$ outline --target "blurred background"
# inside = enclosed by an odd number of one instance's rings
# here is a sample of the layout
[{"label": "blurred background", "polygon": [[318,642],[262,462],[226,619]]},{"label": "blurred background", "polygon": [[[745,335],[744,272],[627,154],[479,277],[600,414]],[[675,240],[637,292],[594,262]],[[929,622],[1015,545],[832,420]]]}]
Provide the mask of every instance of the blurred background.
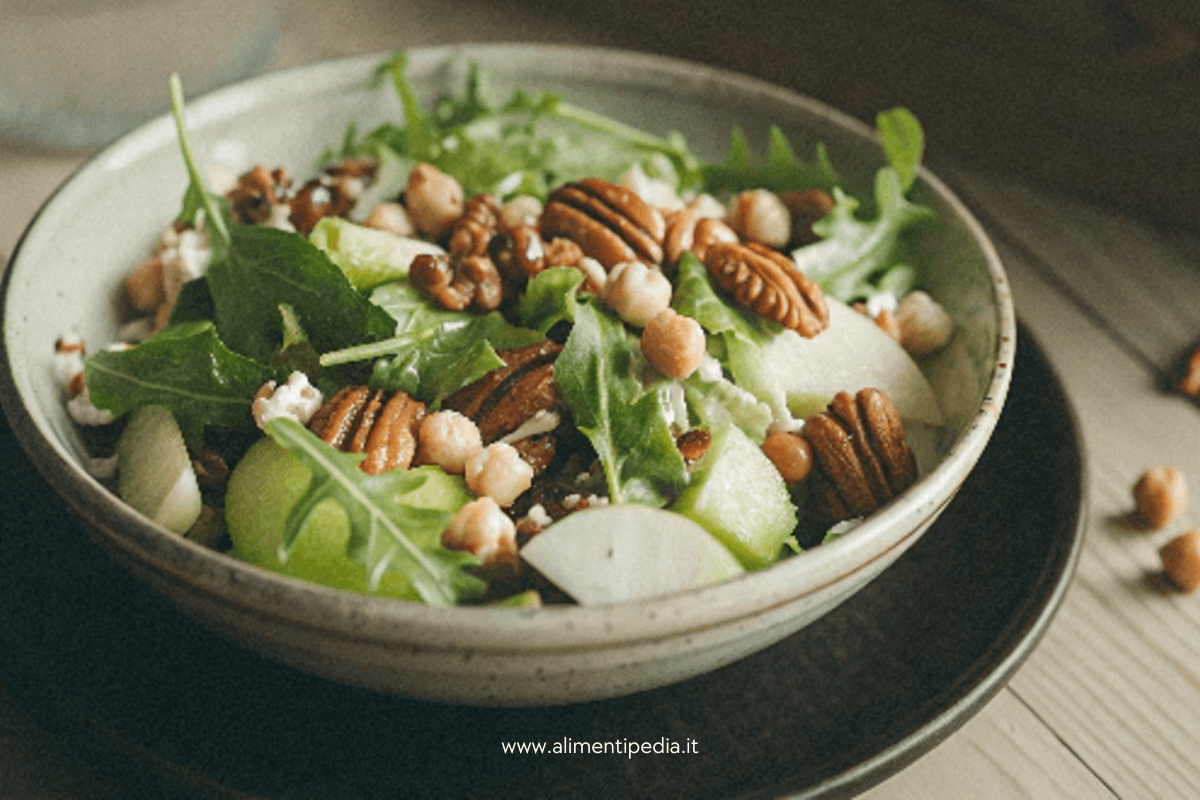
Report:
[{"label": "blurred background", "polygon": [[190,94],[258,71],[339,56],[435,43],[510,40],[577,42],[649,51],[719,65],[785,85],[871,122],[876,112],[900,103],[912,109],[926,126],[931,160],[951,158],[981,169],[1012,174],[1154,218],[1200,227],[1200,4],[1190,0],[876,0],[744,0],[738,3],[704,4],[683,0],[521,0],[501,4],[470,0],[33,0],[0,0],[0,133],[8,142],[0,157],[33,141],[47,148],[86,147],[166,107],[163,77],[171,68],[183,71]]}]

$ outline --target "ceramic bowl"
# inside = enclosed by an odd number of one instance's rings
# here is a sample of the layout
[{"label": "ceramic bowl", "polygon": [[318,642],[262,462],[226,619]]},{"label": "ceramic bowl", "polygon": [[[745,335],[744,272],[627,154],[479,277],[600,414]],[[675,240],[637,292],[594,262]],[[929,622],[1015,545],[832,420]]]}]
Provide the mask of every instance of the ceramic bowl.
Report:
[{"label": "ceramic bowl", "polygon": [[[112,557],[191,616],[249,649],[330,679],[417,698],[474,705],[559,704],[614,697],[686,679],[741,658],[786,637],[827,612],[879,574],[913,544],[955,494],[986,445],[1003,405],[1014,359],[1015,323],[1010,293],[1000,262],[979,225],[937,177],[922,170],[918,199],[937,209],[941,222],[921,240],[930,266],[928,289],[954,316],[958,328],[951,345],[925,366],[948,416],[942,460],[923,479],[849,534],[767,569],[700,590],[601,607],[433,608],[328,589],[272,574],[171,534],[124,505],[82,467],[80,440],[66,415],[52,368],[53,343],[64,333],[75,332],[97,347],[115,338],[114,301],[125,273],[151,250],[163,223],[177,212],[186,180],[172,122],[164,116],[125,136],[90,159],[46,203],[27,229],[7,270],[3,303],[3,403],[12,427],[32,461]],[[793,92],[724,71],[670,59],[604,49],[532,45],[491,45],[413,50],[408,74],[427,100],[462,79],[453,76],[467,56],[481,63],[499,97],[515,86],[559,92],[570,100],[655,132],[681,131],[699,154],[721,159],[735,123],[760,145],[769,123],[782,126],[801,155],[821,140],[853,188],[866,187],[882,156],[870,127]],[[198,160],[242,170],[258,162],[288,166],[295,175],[312,174],[319,153],[339,143],[350,118],[363,130],[400,113],[390,92],[368,86],[381,55],[334,61],[272,74],[189,101],[188,124]]]}]

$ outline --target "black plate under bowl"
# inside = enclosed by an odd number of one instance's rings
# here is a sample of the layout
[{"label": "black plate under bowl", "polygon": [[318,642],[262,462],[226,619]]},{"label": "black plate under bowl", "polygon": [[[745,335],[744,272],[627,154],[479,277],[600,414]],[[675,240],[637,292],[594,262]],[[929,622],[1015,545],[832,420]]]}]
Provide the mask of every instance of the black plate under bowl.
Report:
[{"label": "black plate under bowl", "polygon": [[[498,710],[450,707],[383,696],[319,679],[250,654],[206,631],[110,563],[80,530],[31,468],[6,428],[0,434],[4,492],[0,505],[0,665],[12,693],[52,735],[125,796],[344,798],[381,797],[634,797],[843,796],[864,790],[910,763],[958,728],[1003,686],[1036,645],[1057,608],[1073,572],[1081,540],[1083,455],[1077,425],[1059,382],[1024,328],[1008,402],[992,441],[960,493],[922,540],[878,579],[833,612],[786,640],[741,662],[677,685],[616,700],[549,709]],[[694,744],[692,754],[505,755],[502,742],[558,743],[634,742]]]}]

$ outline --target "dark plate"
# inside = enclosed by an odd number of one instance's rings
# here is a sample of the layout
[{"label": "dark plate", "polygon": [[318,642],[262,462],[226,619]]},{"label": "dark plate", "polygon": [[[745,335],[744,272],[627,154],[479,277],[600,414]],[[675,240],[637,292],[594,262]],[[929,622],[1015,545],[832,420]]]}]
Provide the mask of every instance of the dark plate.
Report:
[{"label": "dark plate", "polygon": [[[6,680],[19,701],[69,750],[132,796],[405,797],[731,797],[796,793],[805,797],[848,795],[874,785],[929,750],[974,714],[1004,685],[1038,642],[1066,591],[1081,542],[1083,455],[1076,422],[1058,381],[1027,331],[1022,328],[1018,362],[1003,417],[977,468],[944,514],[916,546],[872,584],[824,618],[764,652],[676,686],[611,701],[548,709],[490,710],[442,706],[382,696],[318,679],[247,653],[206,631],[112,565],[79,530],[30,467],[6,428],[0,437],[4,492],[0,504],[0,636]],[[697,753],[506,755],[501,743],[511,741],[561,743],[693,743]]]}]

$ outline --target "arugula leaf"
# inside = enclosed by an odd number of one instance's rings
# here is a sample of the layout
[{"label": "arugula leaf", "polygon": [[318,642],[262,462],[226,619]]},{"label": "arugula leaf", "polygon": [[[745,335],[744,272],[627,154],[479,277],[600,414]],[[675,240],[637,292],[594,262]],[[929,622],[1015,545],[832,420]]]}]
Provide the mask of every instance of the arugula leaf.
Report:
[{"label": "arugula leaf", "polygon": [[402,390],[435,407],[445,396],[505,364],[495,350],[522,347],[543,340],[544,333],[510,325],[499,312],[491,312],[482,316],[433,308],[412,286],[403,281],[381,286],[372,296],[378,306],[396,318],[397,335],[373,343],[325,353],[320,364],[327,366],[376,359],[370,383],[374,386]]},{"label": "arugula leaf", "polygon": [[408,60],[402,51],[381,64],[375,76],[390,78],[402,106],[403,123],[383,123],[352,144],[357,133],[349,128],[341,150],[348,154],[384,147],[411,161],[426,161],[457,178],[468,195],[484,192],[505,196],[518,192],[544,196],[552,186],[593,175],[616,180],[631,164],[658,156],[667,158],[675,181],[685,186],[699,185],[699,161],[677,133],[662,138],[564,101],[554,93],[534,94],[516,89],[505,103],[492,102],[478,62],[468,62],[465,84],[459,95],[442,95],[429,113],[422,109],[405,74]]},{"label": "arugula leaf", "polygon": [[577,295],[584,278],[583,272],[573,267],[550,267],[535,275],[529,282],[514,311],[515,319],[524,326],[538,331],[544,335],[557,323],[573,321]]},{"label": "arugula leaf", "polygon": [[354,289],[347,277],[322,251],[298,234],[264,226],[233,226],[228,249],[219,256],[215,251],[205,276],[212,299],[217,330],[229,348],[259,360],[266,360],[282,339],[282,322],[277,308],[287,303],[303,321],[308,337],[319,353],[390,336],[394,328],[391,317]]},{"label": "arugula leaf", "polygon": [[688,471],[674,442],[665,411],[668,406],[667,383],[659,383],[647,390],[639,380],[640,366],[636,342],[619,320],[584,302],[576,307],[574,326],[554,366],[555,382],[580,431],[589,438],[604,470],[612,503],[634,502],[661,507],[679,493],[688,482]]},{"label": "arugula leaf", "polygon": [[859,202],[836,187],[834,193],[836,204],[833,210],[812,227],[823,240],[794,250],[792,256],[799,269],[819,284],[826,293],[845,302],[866,297],[873,292],[872,278],[880,281],[889,269],[910,263],[903,234],[910,227],[935,220],[937,215],[928,207],[910,202],[906,197],[902,177],[893,167],[883,167],[875,174],[874,193],[878,214],[874,220],[862,220],[854,216]]},{"label": "arugula leaf", "polygon": [[267,434],[311,469],[313,474],[308,490],[290,513],[286,522],[283,547],[286,555],[298,540],[316,506],[329,499],[344,509],[351,529],[346,555],[367,567],[369,588],[375,589],[386,572],[394,569],[405,576],[424,602],[431,605],[448,606],[481,596],[487,584],[463,569],[477,563],[477,559],[467,552],[453,551],[440,546],[440,535],[451,519],[452,511],[405,504],[403,496],[419,488],[426,476],[414,470],[391,470],[378,475],[368,475],[357,467],[364,455],[339,452],[292,419],[278,418],[266,424]]},{"label": "arugula leaf", "polygon": [[924,135],[922,127],[916,117],[907,108],[897,107],[877,114],[876,127],[881,137],[888,162],[898,173],[905,191],[910,189],[915,180],[917,168],[923,158],[924,144]]},{"label": "arugula leaf", "polygon": [[762,188],[778,192],[810,188],[831,189],[840,182],[823,143],[816,143],[814,161],[810,166],[798,158],[782,129],[773,125],[768,130],[768,145],[765,159],[760,161],[753,155],[742,130],[736,127],[732,130],[729,148],[725,161],[706,165],[702,168],[703,190],[715,194],[730,193],[753,188]]},{"label": "arugula leaf", "polygon": [[200,442],[205,425],[236,427],[250,422],[250,404],[257,390],[268,380],[286,378],[286,371],[270,367],[235,353],[223,345],[210,321],[199,321],[169,326],[134,348],[120,351],[101,351],[89,356],[85,363],[85,378],[93,403],[119,416],[141,406],[155,404],[165,406],[172,411],[187,441],[194,446]]},{"label": "arugula leaf", "polygon": [[179,75],[175,73],[168,77],[172,111],[182,155],[189,178],[189,183],[184,195],[181,211],[176,219],[192,226],[199,226],[202,211],[210,230],[210,238],[214,251],[229,241],[229,215],[228,204],[224,199],[209,192],[197,167],[187,135],[183,114],[184,103],[182,85]]},{"label": "arugula leaf", "polygon": [[695,416],[701,426],[714,430],[729,422],[736,426],[754,442],[760,444],[765,438],[769,427],[774,420],[772,409],[750,392],[721,375],[710,375],[703,370],[699,370],[681,382],[690,414]]}]

